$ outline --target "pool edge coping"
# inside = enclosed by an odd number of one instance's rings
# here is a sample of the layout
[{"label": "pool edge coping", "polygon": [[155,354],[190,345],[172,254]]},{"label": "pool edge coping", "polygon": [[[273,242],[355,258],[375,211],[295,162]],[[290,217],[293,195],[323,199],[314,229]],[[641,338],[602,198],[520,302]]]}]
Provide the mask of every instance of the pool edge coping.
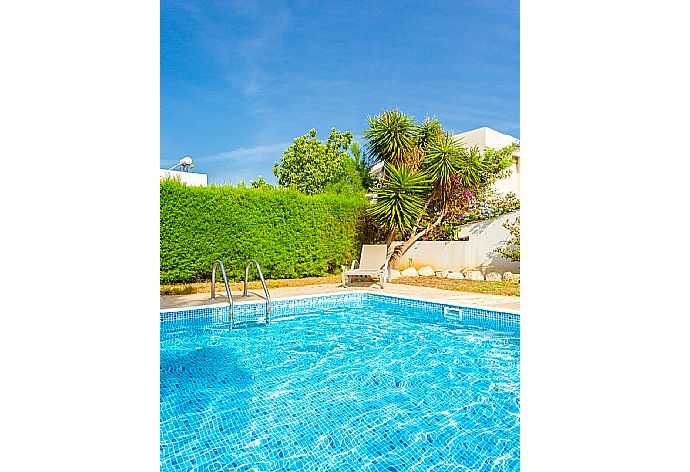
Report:
[{"label": "pool edge coping", "polygon": [[[463,304],[450,301],[444,301],[425,298],[418,298],[407,295],[384,293],[375,290],[367,289],[368,290],[345,291],[341,292],[337,291],[313,294],[296,295],[271,298],[271,301],[297,300],[302,299],[323,297],[363,293],[377,295],[392,298],[398,298],[415,301],[460,307],[461,308],[478,309],[503,313],[512,314],[520,316],[520,311],[506,308],[489,307],[485,306],[470,304]],[[167,313],[222,307],[227,305],[213,304],[191,306],[163,309],[158,310],[160,314]],[[257,304],[265,304],[266,300],[246,300],[232,303],[235,306],[239,306]]]}]

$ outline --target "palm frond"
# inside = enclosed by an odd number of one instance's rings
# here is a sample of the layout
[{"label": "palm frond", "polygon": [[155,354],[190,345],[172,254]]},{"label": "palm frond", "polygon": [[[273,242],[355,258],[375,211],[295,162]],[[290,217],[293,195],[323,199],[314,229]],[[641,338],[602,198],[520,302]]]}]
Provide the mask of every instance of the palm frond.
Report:
[{"label": "palm frond", "polygon": [[416,134],[416,139],[419,145],[422,149],[427,150],[431,144],[439,140],[443,134],[443,130],[440,123],[436,117],[432,118],[427,117],[424,121],[418,128]]},{"label": "palm frond", "polygon": [[429,143],[424,163],[424,167],[434,183],[442,187],[449,187],[451,183],[451,179],[453,175],[458,173],[463,162],[463,156],[466,152],[462,145],[458,142],[449,134],[445,134],[440,138]]},{"label": "palm frond", "polygon": [[377,203],[372,206],[369,211],[375,221],[389,229],[396,228],[402,232],[413,228],[416,221],[423,214],[427,196],[431,188],[430,181],[425,173],[412,171],[405,166],[396,167],[388,163],[384,166],[387,177],[385,186],[378,191]]},{"label": "palm frond", "polygon": [[471,189],[476,188],[482,184],[483,176],[486,171],[486,165],[477,146],[466,150],[458,161],[457,173],[459,180],[459,182],[462,187]]},{"label": "palm frond", "polygon": [[415,149],[415,136],[417,128],[413,116],[404,114],[397,109],[383,112],[375,117],[367,117],[369,129],[365,130],[363,136],[367,140],[366,149],[379,160],[396,165],[404,164],[408,155]]}]

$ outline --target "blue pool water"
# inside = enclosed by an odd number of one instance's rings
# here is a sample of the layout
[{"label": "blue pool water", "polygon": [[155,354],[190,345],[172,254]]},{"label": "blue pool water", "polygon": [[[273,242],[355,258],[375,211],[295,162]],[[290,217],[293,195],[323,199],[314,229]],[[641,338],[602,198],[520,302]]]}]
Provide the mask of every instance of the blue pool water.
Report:
[{"label": "blue pool water", "polygon": [[467,322],[470,317],[444,316],[441,306],[388,302],[384,297],[359,297],[313,304],[290,310],[273,309],[271,324],[245,324],[231,331],[221,327],[222,317],[210,314],[161,321],[161,470],[325,470],[377,470],[398,471],[455,470],[490,471],[519,470],[519,324]]}]

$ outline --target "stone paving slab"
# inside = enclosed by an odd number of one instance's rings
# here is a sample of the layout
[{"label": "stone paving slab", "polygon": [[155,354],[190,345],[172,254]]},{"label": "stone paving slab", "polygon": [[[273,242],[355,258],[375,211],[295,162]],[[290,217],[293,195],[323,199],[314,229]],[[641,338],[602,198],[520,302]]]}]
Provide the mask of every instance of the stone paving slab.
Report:
[{"label": "stone paving slab", "polygon": [[[384,294],[399,295],[437,301],[443,303],[458,305],[466,305],[497,309],[520,310],[520,298],[515,296],[492,295],[451,291],[434,288],[413,286],[400,284],[387,284],[385,289],[381,290],[378,284],[364,283],[353,283],[349,288],[345,288],[339,283],[332,283],[300,287],[285,287],[270,289],[271,299],[276,299],[288,297],[329,293],[345,293],[364,290],[373,291],[379,291]],[[216,299],[210,301],[210,293],[205,293],[186,295],[166,295],[160,296],[160,309],[168,309],[227,303],[227,298],[224,292],[216,293]],[[234,302],[257,300],[263,299],[255,294],[263,292],[254,290],[254,294],[250,293],[247,297],[243,297],[241,291],[233,292]]]}]

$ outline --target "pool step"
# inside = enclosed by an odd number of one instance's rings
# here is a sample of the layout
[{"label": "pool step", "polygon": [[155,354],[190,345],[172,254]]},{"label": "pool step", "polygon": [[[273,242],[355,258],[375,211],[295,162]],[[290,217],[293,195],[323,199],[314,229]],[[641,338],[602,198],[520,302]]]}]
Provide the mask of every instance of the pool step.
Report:
[{"label": "pool step", "polygon": [[239,320],[235,319],[232,321],[227,320],[227,316],[223,317],[226,319],[219,320],[211,325],[206,327],[206,330],[211,331],[226,331],[238,328],[247,328],[268,325],[270,320],[267,312],[262,314],[257,314],[255,319],[243,319]]}]

